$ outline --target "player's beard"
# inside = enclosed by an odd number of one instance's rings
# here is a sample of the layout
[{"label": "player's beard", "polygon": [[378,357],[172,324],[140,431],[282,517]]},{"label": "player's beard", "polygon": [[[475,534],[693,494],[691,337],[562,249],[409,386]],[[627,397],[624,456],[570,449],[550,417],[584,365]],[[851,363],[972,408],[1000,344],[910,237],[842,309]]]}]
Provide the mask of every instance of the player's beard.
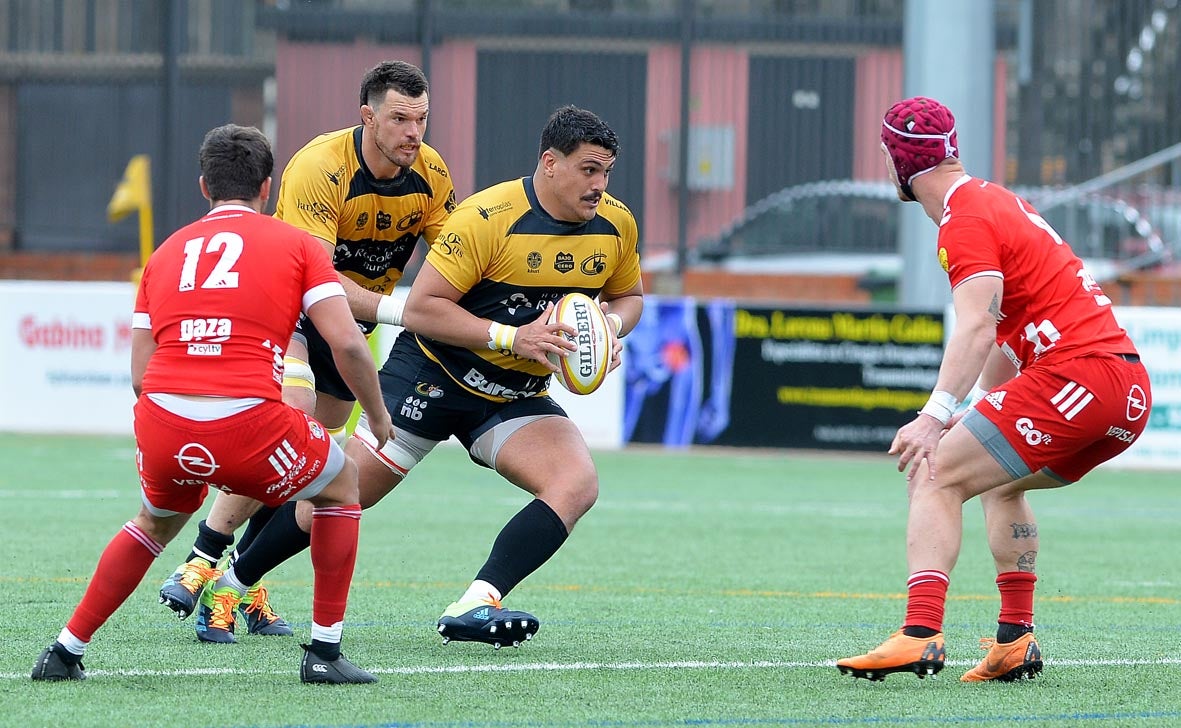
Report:
[{"label": "player's beard", "polygon": [[401,144],[392,148],[388,148],[379,140],[375,139],[375,144],[379,151],[390,163],[402,168],[407,168],[412,166],[416,160],[420,149],[420,145],[416,145],[412,151],[408,152],[402,149]]}]

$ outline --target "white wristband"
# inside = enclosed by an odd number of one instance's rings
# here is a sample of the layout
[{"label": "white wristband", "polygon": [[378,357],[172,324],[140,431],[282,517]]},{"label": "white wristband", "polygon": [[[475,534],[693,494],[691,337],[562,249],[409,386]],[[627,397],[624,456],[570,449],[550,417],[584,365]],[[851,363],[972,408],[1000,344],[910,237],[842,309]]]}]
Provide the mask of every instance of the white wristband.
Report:
[{"label": "white wristband", "polygon": [[400,298],[396,298],[392,295],[383,295],[377,306],[376,315],[376,319],[377,323],[393,325],[401,325],[404,308],[404,303]]},{"label": "white wristband", "polygon": [[959,400],[951,393],[941,390],[934,390],[927,402],[919,412],[934,418],[946,425],[959,405]]},{"label": "white wristband", "polygon": [[616,337],[621,339],[622,335],[623,322],[620,315],[615,313],[607,313],[606,317],[614,326]]},{"label": "white wristband", "polygon": [[967,397],[967,408],[974,408],[977,403],[988,395],[989,391],[980,387],[979,385],[975,385]]},{"label": "white wristband", "polygon": [[515,335],[517,331],[517,327],[496,322],[491,322],[488,329],[489,340],[487,343],[488,348],[492,350],[506,350],[511,351],[515,340]]}]

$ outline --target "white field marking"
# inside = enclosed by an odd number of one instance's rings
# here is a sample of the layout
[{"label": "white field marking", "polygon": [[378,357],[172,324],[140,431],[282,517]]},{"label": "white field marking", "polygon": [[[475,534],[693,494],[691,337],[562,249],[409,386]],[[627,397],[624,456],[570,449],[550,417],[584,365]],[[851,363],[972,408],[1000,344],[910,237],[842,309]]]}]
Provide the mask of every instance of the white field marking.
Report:
[{"label": "white field marking", "polygon": [[41,500],[52,499],[75,500],[85,499],[89,500],[125,497],[130,493],[132,498],[138,501],[138,487],[121,490],[112,489],[94,490],[72,489],[50,490],[31,489],[25,490],[14,490],[0,489],[0,499],[20,499]]},{"label": "white field marking", "polygon": [[[807,669],[836,667],[835,660],[822,661],[693,661],[604,663],[600,662],[499,664],[438,666],[412,666],[392,668],[366,668],[368,672],[375,674],[398,675],[451,674],[462,673],[505,673],[561,670],[568,671],[614,670],[621,671],[655,670],[742,669]],[[192,668],[176,670],[87,670],[87,676],[160,677],[221,676],[269,674],[276,675],[295,673],[295,669],[279,671],[230,668]],[[1181,665],[1181,656],[1155,659],[1053,659],[1045,660],[1045,665],[1052,667],[1112,667],[1166,665]],[[952,660],[944,663],[948,667],[971,667],[978,663],[973,660]],[[29,673],[0,673],[0,680],[29,679]]]}]

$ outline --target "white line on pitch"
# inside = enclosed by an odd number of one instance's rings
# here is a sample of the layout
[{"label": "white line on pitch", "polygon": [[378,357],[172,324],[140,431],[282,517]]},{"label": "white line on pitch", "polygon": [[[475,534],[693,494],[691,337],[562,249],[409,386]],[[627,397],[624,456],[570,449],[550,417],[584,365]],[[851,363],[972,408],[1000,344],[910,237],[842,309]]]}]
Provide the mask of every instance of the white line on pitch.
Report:
[{"label": "white line on pitch", "polygon": [[[462,665],[442,666],[413,666],[389,668],[366,668],[370,673],[398,675],[521,672],[562,670],[567,671],[611,670],[625,671],[646,670],[741,669],[790,669],[835,667],[835,661],[753,661],[749,662],[727,661],[674,661],[670,662],[626,662],[612,663],[590,662]],[[87,676],[200,676],[268,674],[285,674],[296,670],[266,671],[235,668],[191,668],[175,670],[141,670],[133,669],[89,670]],[[1053,659],[1044,661],[1047,666],[1070,667],[1175,665],[1181,665],[1181,656],[1153,659]],[[976,665],[974,660],[951,660],[944,664],[949,667],[966,667]],[[28,673],[0,673],[0,680],[28,679]]]}]

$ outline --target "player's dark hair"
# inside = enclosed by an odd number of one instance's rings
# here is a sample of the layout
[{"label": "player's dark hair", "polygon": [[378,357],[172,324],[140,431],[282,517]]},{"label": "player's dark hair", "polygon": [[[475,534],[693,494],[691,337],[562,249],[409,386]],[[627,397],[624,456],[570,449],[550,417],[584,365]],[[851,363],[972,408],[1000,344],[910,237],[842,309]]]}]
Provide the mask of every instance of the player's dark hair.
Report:
[{"label": "player's dark hair", "polygon": [[383,62],[367,71],[362,80],[360,90],[360,104],[374,106],[383,101],[388,91],[392,89],[404,96],[411,98],[417,98],[428,92],[429,86],[424,73],[415,65],[399,60]]},{"label": "player's dark hair", "polygon": [[559,108],[551,115],[541,135],[539,153],[539,158],[548,149],[554,149],[564,155],[570,154],[582,143],[592,144],[608,150],[616,157],[619,152],[619,143],[613,130],[593,112],[570,105]]},{"label": "player's dark hair", "polygon": [[259,197],[262,184],[272,173],[274,163],[272,149],[266,136],[257,128],[228,124],[211,129],[205,136],[199,152],[199,161],[201,172],[211,199],[215,201],[230,200],[252,200]]}]

